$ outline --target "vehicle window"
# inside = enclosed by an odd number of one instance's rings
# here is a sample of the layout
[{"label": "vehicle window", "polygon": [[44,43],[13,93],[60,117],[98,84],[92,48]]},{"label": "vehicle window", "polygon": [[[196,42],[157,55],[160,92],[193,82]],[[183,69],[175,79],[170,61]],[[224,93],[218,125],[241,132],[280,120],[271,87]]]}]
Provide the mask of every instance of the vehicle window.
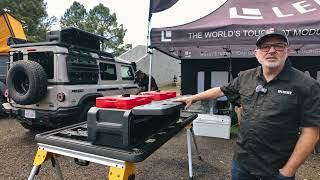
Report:
[{"label": "vehicle window", "polygon": [[48,79],[53,79],[54,77],[54,53],[52,52],[29,52],[28,55],[28,59],[32,61],[34,61],[38,63],[43,67],[45,72],[46,72]]},{"label": "vehicle window", "polygon": [[6,82],[5,76],[6,77],[7,75],[7,67],[8,57],[6,56],[1,56],[0,54],[0,80],[4,82]]},{"label": "vehicle window", "polygon": [[73,53],[71,53],[66,57],[67,69],[69,79],[72,84],[97,84],[99,77],[99,68],[97,62],[97,60],[89,56],[81,55]]},{"label": "vehicle window", "polygon": [[123,66],[122,64],[121,69],[121,73],[123,81],[124,80],[134,80],[134,77],[133,72],[130,66]]},{"label": "vehicle window", "polygon": [[12,57],[13,55],[13,62],[20,60],[23,60],[23,53],[21,52],[17,52],[13,53]]},{"label": "vehicle window", "polygon": [[100,74],[101,80],[116,80],[117,78],[116,72],[116,68],[115,64],[101,63],[99,63],[100,69]]}]

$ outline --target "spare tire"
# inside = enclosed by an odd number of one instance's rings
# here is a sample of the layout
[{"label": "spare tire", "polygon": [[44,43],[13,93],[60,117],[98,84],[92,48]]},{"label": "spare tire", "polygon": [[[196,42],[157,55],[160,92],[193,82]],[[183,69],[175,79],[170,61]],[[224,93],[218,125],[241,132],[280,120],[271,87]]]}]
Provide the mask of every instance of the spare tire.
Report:
[{"label": "spare tire", "polygon": [[9,70],[7,78],[7,85],[9,93],[10,98],[12,98],[17,104],[26,105],[35,103],[41,100],[46,95],[47,91],[47,76],[43,68],[39,63],[32,61],[21,60],[14,63]]}]

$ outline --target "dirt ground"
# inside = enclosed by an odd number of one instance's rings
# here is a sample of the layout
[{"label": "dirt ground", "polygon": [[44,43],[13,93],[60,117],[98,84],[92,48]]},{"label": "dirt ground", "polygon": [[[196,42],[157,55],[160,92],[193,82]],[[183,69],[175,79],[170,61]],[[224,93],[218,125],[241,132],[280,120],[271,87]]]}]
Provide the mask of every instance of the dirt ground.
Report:
[{"label": "dirt ground", "polygon": [[[37,147],[36,143],[34,140],[35,133],[32,133],[22,128],[16,120],[8,118],[2,118],[0,121],[0,179],[12,180],[21,179],[26,179],[31,171],[33,160]],[[188,179],[188,165],[186,135],[186,130],[182,130],[179,134],[174,137],[143,162],[135,164],[137,168],[136,175],[136,179],[140,180],[161,179],[171,180],[184,179]],[[193,146],[193,169],[194,179],[205,180],[226,180],[230,179],[230,164],[233,148],[237,137],[233,137],[229,140],[215,138],[201,137],[197,137],[197,141],[203,161],[197,160]],[[58,157],[62,169],[62,173],[65,179],[88,179],[92,180],[101,179],[105,179],[108,173],[108,168],[102,165],[92,163],[88,166],[79,166],[75,164],[73,159],[65,157]],[[320,180],[320,155],[312,154],[305,163],[299,170],[297,174],[297,180]],[[41,168],[39,175],[34,179],[58,179],[50,162],[46,162]]]}]

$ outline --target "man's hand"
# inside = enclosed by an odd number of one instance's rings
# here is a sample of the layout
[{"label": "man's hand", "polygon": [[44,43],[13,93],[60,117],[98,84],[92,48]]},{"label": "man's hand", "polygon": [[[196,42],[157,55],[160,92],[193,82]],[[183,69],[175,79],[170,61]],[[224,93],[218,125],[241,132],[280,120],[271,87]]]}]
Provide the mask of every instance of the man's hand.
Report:
[{"label": "man's hand", "polygon": [[290,171],[283,169],[279,169],[279,173],[283,176],[288,177],[292,177],[296,174],[295,173],[294,171]]},{"label": "man's hand", "polygon": [[310,155],[314,148],[316,143],[317,143],[319,136],[319,128],[317,127],[303,127],[299,138],[294,150],[286,164],[279,171],[282,175],[290,177],[290,176],[294,176],[294,175],[298,169],[308,156]]},{"label": "man's hand", "polygon": [[224,94],[221,90],[220,87],[216,87],[205,91],[189,97],[185,97],[179,98],[173,101],[175,101],[184,102],[186,105],[186,109],[190,107],[193,102],[197,101],[213,99],[224,96]]},{"label": "man's hand", "polygon": [[194,101],[192,97],[192,96],[188,97],[184,97],[176,99],[173,101],[182,102],[186,104],[185,109],[189,108]]}]

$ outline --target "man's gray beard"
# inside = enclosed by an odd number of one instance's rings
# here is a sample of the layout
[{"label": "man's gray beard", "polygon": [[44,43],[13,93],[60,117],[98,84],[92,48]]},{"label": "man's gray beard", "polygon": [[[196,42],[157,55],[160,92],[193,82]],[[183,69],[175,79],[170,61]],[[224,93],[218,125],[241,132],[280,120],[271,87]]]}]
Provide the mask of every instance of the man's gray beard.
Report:
[{"label": "man's gray beard", "polygon": [[260,60],[257,61],[264,67],[271,68],[276,68],[281,66],[282,65],[282,61],[272,62],[268,62]]}]

